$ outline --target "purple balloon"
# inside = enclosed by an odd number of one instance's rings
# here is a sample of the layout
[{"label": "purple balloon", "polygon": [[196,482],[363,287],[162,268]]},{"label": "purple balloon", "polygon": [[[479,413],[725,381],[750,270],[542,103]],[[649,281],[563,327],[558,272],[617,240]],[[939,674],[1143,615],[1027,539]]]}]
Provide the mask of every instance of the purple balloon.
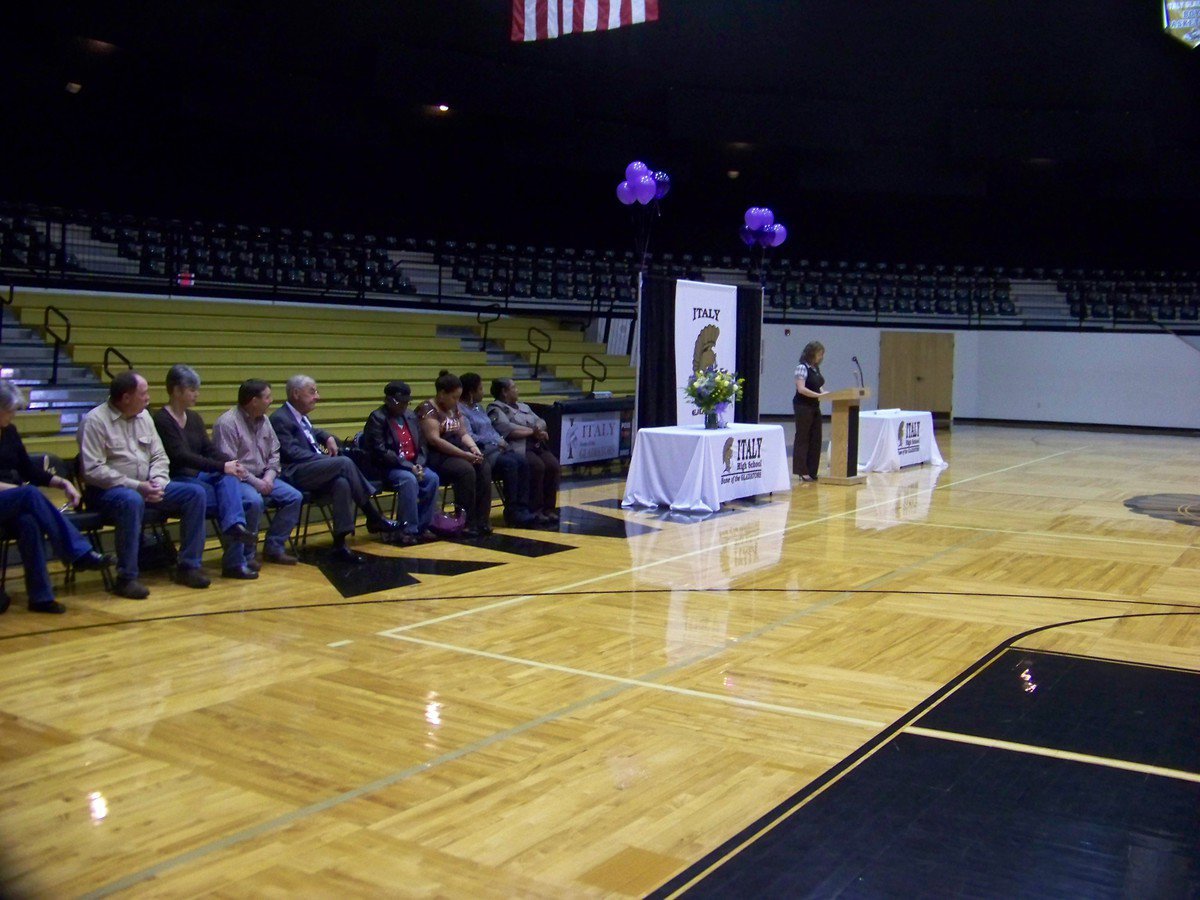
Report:
[{"label": "purple balloon", "polygon": [[739,237],[747,246],[751,246],[755,244],[757,240],[757,235],[746,225],[744,225],[739,228]]},{"label": "purple balloon", "polygon": [[760,246],[765,247],[773,246],[774,234],[775,225],[768,225],[757,231],[757,240]]},{"label": "purple balloon", "polygon": [[628,181],[623,181],[616,187],[616,193],[617,197],[621,203],[628,206],[634,203],[636,199],[634,188]]},{"label": "purple balloon", "polygon": [[787,239],[787,229],[783,224],[777,223],[772,226],[774,230],[773,235],[773,241],[772,246],[779,246]]},{"label": "purple balloon", "polygon": [[660,171],[652,174],[656,184],[656,188],[655,199],[661,199],[668,194],[671,186],[671,181],[669,175],[664,171]]},{"label": "purple balloon", "polygon": [[760,231],[773,223],[773,213],[768,209],[764,207],[752,207],[746,210],[744,219],[748,227],[755,231]]},{"label": "purple balloon", "polygon": [[632,185],[637,202],[643,205],[650,203],[655,198],[656,190],[656,184],[654,178],[648,173],[640,176]]},{"label": "purple balloon", "polygon": [[640,161],[634,161],[629,163],[625,171],[626,176],[626,180],[635,185],[641,176],[650,174],[650,169],[646,164]]}]

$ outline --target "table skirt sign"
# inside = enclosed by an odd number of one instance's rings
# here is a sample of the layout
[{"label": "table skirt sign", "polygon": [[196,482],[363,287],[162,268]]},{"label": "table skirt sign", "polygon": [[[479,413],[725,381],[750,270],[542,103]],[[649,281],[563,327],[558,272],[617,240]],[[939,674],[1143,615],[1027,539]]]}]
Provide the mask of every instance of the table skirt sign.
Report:
[{"label": "table skirt sign", "polygon": [[641,429],[637,432],[622,506],[669,506],[672,510],[702,513],[719,511],[722,503],[738,498],[790,490],[791,485],[783,429],[778,425],[755,425],[732,423],[724,428],[710,430],[693,426],[675,426]]},{"label": "table skirt sign", "polygon": [[895,409],[860,412],[859,416],[858,469],[860,473],[875,472],[893,472],[905,467],[928,462],[937,467],[943,467],[947,465],[940,452],[933,429],[932,414],[927,411],[916,411]]}]

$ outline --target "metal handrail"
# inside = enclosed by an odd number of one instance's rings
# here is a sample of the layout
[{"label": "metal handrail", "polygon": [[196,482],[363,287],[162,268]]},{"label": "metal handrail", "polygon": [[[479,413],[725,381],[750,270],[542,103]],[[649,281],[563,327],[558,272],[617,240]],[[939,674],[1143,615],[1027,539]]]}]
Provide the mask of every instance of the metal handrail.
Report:
[{"label": "metal handrail", "polygon": [[[584,354],[581,360],[581,369],[585,375],[591,377],[591,384],[589,388],[589,392],[594,393],[597,380],[601,382],[607,380],[607,376],[608,366],[603,361],[591,354]],[[589,370],[586,365],[589,360],[593,361],[601,367],[602,372],[598,374]]]},{"label": "metal handrail", "polygon": [[[43,322],[43,331],[55,339],[50,384],[56,385],[58,376],[59,360],[62,346],[70,342],[71,324],[69,318],[59,309],[51,304],[44,309]],[[59,335],[50,324],[50,313],[57,315],[66,326],[66,336]]]},{"label": "metal handrail", "polygon": [[[552,338],[550,334],[535,326],[531,326],[527,333],[527,342],[536,350],[533,377],[538,379],[540,372],[540,359],[543,352],[548,352],[552,346]],[[545,347],[539,345],[532,337],[536,333],[545,338]]]},{"label": "metal handrail", "polygon": [[[489,327],[492,322],[496,321],[502,317],[500,304],[495,303],[490,305],[476,314],[477,323],[482,325],[482,333],[480,341],[480,350],[482,351],[486,349],[488,338]],[[484,318],[487,313],[491,313],[490,317]]]},{"label": "metal handrail", "polygon": [[128,369],[133,369],[134,367],[131,361],[122,353],[114,347],[110,346],[105,349],[103,357],[102,367],[105,374],[110,380],[115,377],[114,373],[109,369],[109,362],[110,356],[115,356],[125,363]]}]

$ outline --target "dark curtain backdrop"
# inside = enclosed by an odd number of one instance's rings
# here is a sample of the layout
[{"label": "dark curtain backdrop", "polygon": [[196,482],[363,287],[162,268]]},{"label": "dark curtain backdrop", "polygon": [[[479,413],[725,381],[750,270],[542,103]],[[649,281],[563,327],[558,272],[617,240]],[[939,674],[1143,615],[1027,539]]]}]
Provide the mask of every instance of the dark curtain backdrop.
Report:
[{"label": "dark curtain backdrop", "polygon": [[[639,358],[637,398],[637,428],[676,425],[677,414],[674,335],[676,279],[660,276],[644,275],[639,319]],[[736,350],[736,369],[745,379],[743,401],[735,406],[735,422],[757,423],[759,411],[760,365],[762,313],[762,290],[756,286],[738,286],[738,336]]]},{"label": "dark curtain backdrop", "polygon": [[674,381],[675,377],[674,324],[676,279],[644,274],[639,315],[639,362],[637,386],[637,426],[641,428],[676,424],[677,408]]},{"label": "dark curtain backdrop", "polygon": [[760,286],[740,285],[737,290],[738,303],[736,356],[737,370],[745,379],[742,401],[735,407],[735,421],[744,423],[757,424],[759,420],[759,399],[761,368],[761,346],[763,291]]}]

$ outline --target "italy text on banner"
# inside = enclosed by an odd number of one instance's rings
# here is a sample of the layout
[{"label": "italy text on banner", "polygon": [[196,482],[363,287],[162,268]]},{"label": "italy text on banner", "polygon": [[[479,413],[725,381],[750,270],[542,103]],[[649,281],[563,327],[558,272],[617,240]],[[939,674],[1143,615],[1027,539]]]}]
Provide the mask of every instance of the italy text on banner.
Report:
[{"label": "italy text on banner", "polygon": [[676,284],[675,329],[677,404],[677,425],[699,424],[703,422],[702,414],[685,394],[684,388],[696,372],[713,365],[733,372],[736,368],[738,298],[736,286],[678,280]]},{"label": "italy text on banner", "polygon": [[659,0],[513,0],[511,37],[513,41],[530,41],[553,38],[576,32],[600,31],[657,20]]},{"label": "italy text on banner", "polygon": [[1195,0],[1164,0],[1163,7],[1163,15],[1164,27],[1167,33],[1193,48],[1200,45],[1200,3]]}]

